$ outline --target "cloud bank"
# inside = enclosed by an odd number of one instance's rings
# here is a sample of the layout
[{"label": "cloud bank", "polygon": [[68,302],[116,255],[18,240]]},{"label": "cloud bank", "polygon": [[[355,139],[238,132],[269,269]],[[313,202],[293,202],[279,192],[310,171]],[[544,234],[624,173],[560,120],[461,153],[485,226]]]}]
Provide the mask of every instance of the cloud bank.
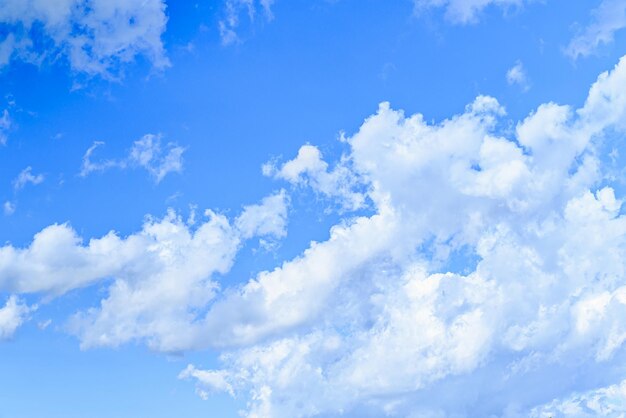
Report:
[{"label": "cloud bank", "polygon": [[13,184],[15,191],[20,190],[28,184],[37,185],[41,183],[45,180],[45,176],[42,174],[38,174],[36,175],[32,173],[32,167],[28,166],[28,167],[21,171],[18,176],[14,179]]},{"label": "cloud bank", "polygon": [[[213,304],[205,318],[203,336],[208,346],[224,347],[221,370],[206,370],[190,365],[180,377],[195,380],[202,395],[215,391],[233,392],[249,399],[248,417],[367,416],[435,417],[456,416],[581,416],[563,404],[586,403],[578,395],[597,400],[603,412],[617,401],[604,393],[617,393],[623,377],[626,296],[626,219],[621,213],[622,202],[603,180],[601,146],[606,132],[624,134],[626,58],[610,72],[601,74],[590,90],[584,106],[578,109],[552,103],[544,104],[519,123],[510,138],[497,126],[505,111],[494,98],[479,96],[463,113],[432,125],[419,114],[408,117],[384,103],[348,141],[352,174],[368,187],[367,198],[375,209],[373,215],[354,215],[332,229],[329,241],[314,243],[300,256],[271,271],[263,272],[239,289],[226,293]],[[305,172],[327,172],[309,144],[278,171],[288,181]],[[461,256],[464,269],[455,269],[453,261]]]},{"label": "cloud bank", "polygon": [[17,296],[13,295],[8,298],[8,299],[4,307],[0,308],[0,341],[11,338],[15,332],[27,318],[28,314],[36,308],[25,305]]},{"label": "cloud bank", "polygon": [[[580,109],[547,102],[509,129],[504,108],[493,97],[479,96],[461,113],[435,123],[418,114],[408,116],[384,102],[345,143],[349,150],[336,164],[325,161],[316,146],[304,145],[293,160],[264,166],[264,174],[299,187],[308,187],[342,205],[342,220],[330,229],[328,240],[312,243],[299,255],[236,286],[223,288],[218,278],[229,271],[246,239],[265,236],[280,238],[286,234],[289,196],[282,190],[244,208],[234,219],[207,210],[202,221],[184,220],[173,212],[161,219],[148,218],[141,230],[124,238],[113,232],[84,242],[69,225],[52,225],[39,232],[28,247],[0,246],[0,291],[17,294],[34,293],[51,297],[98,282],[106,286],[107,294],[98,305],[74,314],[68,326],[84,348],[116,346],[135,341],[165,353],[208,348],[221,352],[221,368],[210,370],[191,364],[178,377],[193,380],[202,398],[218,390],[248,399],[247,417],[379,416],[426,417],[501,416],[579,416],[595,409],[609,416],[622,405],[626,332],[626,219],[622,210],[622,199],[610,183],[603,162],[605,137],[626,134],[626,56],[611,71],[600,74]],[[154,159],[143,141],[128,157],[141,165]],[[20,324],[23,314],[7,314],[9,335]]]},{"label": "cloud bank", "polygon": [[140,232],[122,238],[112,231],[102,238],[92,239],[85,243],[68,224],[52,225],[39,232],[28,248],[16,248],[10,245],[0,246],[0,291],[43,294],[49,298],[104,280],[112,280],[108,298],[102,301],[101,307],[77,314],[71,321],[70,328],[81,339],[83,347],[100,346],[115,346],[134,339],[144,340],[153,348],[164,351],[177,351],[191,347],[198,337],[194,319],[214,296],[219,286],[212,276],[228,271],[244,241],[259,236],[280,237],[285,235],[288,199],[283,191],[263,199],[259,204],[244,207],[240,215],[231,221],[222,215],[206,210],[203,222],[197,223],[194,216],[185,221],[171,211],[164,219],[148,218]]}]

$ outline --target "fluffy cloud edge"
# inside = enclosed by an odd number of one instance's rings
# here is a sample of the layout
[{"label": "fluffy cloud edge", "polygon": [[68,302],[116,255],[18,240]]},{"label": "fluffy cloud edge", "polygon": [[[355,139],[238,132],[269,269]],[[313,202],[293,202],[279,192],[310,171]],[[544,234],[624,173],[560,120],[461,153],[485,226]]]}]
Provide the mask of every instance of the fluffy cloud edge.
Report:
[{"label": "fluffy cloud edge", "polygon": [[[624,130],[626,64],[624,57],[612,71],[599,75],[581,109],[545,103],[517,125],[514,141],[496,135],[495,124],[504,111],[494,99],[481,96],[462,113],[431,126],[419,114],[408,117],[385,104],[350,138],[352,169],[371,184],[368,195],[377,207],[374,216],[358,216],[332,228],[330,240],[313,244],[300,256],[260,275],[213,305],[207,315],[205,333],[212,336],[209,345],[229,347],[222,353],[223,369],[203,370],[191,365],[180,376],[197,381],[197,391],[204,397],[213,391],[236,392],[251,400],[247,417],[271,417],[361,414],[372,410],[391,416],[463,416],[469,411],[515,417],[538,411],[539,405],[585,387],[583,381],[565,383],[574,368],[583,376],[598,376],[624,358],[624,290],[626,218],[621,213],[622,202],[610,187],[597,188],[602,176],[598,152],[605,130]],[[306,144],[294,159],[279,167],[267,165],[265,173],[298,184],[304,174],[329,172],[315,148]],[[435,259],[470,245],[480,258],[474,271],[466,274],[437,273]],[[538,385],[546,373],[562,385]],[[413,253],[426,244],[427,254]],[[605,373],[604,381],[610,383],[614,375]]]}]

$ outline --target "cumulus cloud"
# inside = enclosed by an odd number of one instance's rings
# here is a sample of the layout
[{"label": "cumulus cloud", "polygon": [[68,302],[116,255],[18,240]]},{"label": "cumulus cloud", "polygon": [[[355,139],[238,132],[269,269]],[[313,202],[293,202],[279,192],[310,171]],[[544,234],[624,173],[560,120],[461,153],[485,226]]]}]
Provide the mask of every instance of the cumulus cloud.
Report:
[{"label": "cumulus cloud", "polygon": [[226,0],[225,5],[225,17],[219,21],[219,29],[221,40],[223,45],[229,45],[239,42],[239,37],[237,32],[241,22],[241,16],[246,15],[250,22],[254,21],[260,9],[267,21],[274,19],[271,8],[275,0]]},{"label": "cumulus cloud", "polygon": [[42,174],[33,175],[32,171],[32,167],[28,166],[28,167],[21,171],[18,176],[14,179],[13,184],[15,190],[20,190],[28,184],[37,185],[43,182],[46,177]]},{"label": "cumulus cloud", "polygon": [[287,181],[296,186],[307,186],[327,197],[337,198],[344,209],[353,210],[363,207],[365,203],[365,195],[358,191],[359,182],[350,166],[350,161],[345,158],[330,171],[328,165],[323,159],[321,153],[317,147],[310,145],[305,145],[300,148],[296,157],[279,167],[273,162],[269,162],[263,165],[262,170],[264,175]]},{"label": "cumulus cloud", "polygon": [[567,55],[574,59],[590,55],[598,48],[602,45],[612,43],[616,32],[626,27],[626,2],[623,0],[603,0],[597,9],[592,12],[592,22],[587,26],[575,37],[571,40],[565,51]]},{"label": "cumulus cloud", "polygon": [[97,148],[106,145],[101,141],[97,141],[84,153],[80,176],[85,177],[94,172],[101,172],[113,168],[125,169],[135,167],[139,167],[144,169],[149,173],[156,183],[160,183],[169,173],[178,173],[183,171],[183,155],[185,148],[176,144],[171,142],[163,147],[160,135],[146,134],[141,138],[134,142],[126,158],[118,160],[112,159],[108,159],[96,161],[92,160],[93,155]]},{"label": "cumulus cloud", "polygon": [[97,75],[112,77],[118,74],[119,65],[132,61],[137,55],[143,55],[157,68],[162,68],[168,65],[160,35],[165,31],[167,19],[165,12],[166,6],[164,0],[97,0],[93,1],[81,0],[1,0],[0,5],[0,25],[6,35],[0,42],[0,66],[8,64],[13,58],[35,63],[57,60],[59,56],[63,56],[74,71],[92,76]]},{"label": "cumulus cloud", "polygon": [[50,226],[36,234],[30,246],[23,248],[6,245],[0,248],[0,290],[19,293],[39,293],[50,297],[103,280],[111,280],[107,298],[102,301],[101,306],[78,314],[72,318],[70,328],[81,340],[83,347],[100,346],[115,346],[134,339],[144,340],[153,348],[165,351],[175,351],[193,346],[199,335],[194,321],[212,299],[219,286],[213,276],[225,273],[229,270],[238,251],[246,240],[256,236],[284,236],[286,225],[286,207],[288,200],[283,191],[264,199],[258,204],[244,207],[240,215],[232,221],[222,215],[207,210],[203,222],[184,221],[172,211],[163,219],[148,218],[141,231],[123,238],[113,232],[85,243],[68,224]]},{"label": "cumulus cloud", "polygon": [[133,143],[128,160],[131,165],[136,165],[147,170],[154,179],[157,184],[169,173],[182,171],[183,165],[182,155],[186,149],[174,143],[168,143],[164,151],[161,144],[161,136],[148,134]]},{"label": "cumulus cloud", "polygon": [[[217,392],[226,392],[233,396],[235,395],[232,386],[227,381],[227,376],[225,372],[221,371],[212,371],[198,370],[192,365],[188,365],[188,367],[179,374],[179,379],[194,379],[201,382],[203,387],[208,388],[212,391]],[[206,400],[211,393],[204,389],[198,388],[197,392],[199,396]]]},{"label": "cumulus cloud", "polygon": [[508,70],[506,74],[506,79],[509,85],[518,85],[524,91],[529,91],[530,85],[527,74],[522,62],[518,61],[515,65]]},{"label": "cumulus cloud", "polygon": [[[248,396],[248,417],[337,416],[528,416],[548,409],[555,410],[577,392],[605,398],[625,377],[618,366],[626,359],[623,343],[626,339],[626,218],[621,212],[622,200],[609,185],[598,186],[603,178],[600,151],[605,132],[625,132],[626,92],[626,61],[624,57],[611,72],[603,73],[592,86],[585,104],[578,109],[548,102],[517,124],[514,134],[497,126],[505,111],[494,98],[479,96],[464,112],[437,123],[429,123],[419,114],[408,116],[385,103],[347,141],[353,174],[368,185],[366,190],[375,207],[373,214],[351,217],[331,229],[329,240],[313,243],[301,256],[260,274],[245,285],[217,297],[202,322],[204,343],[209,346],[224,347],[221,370],[203,370],[191,365],[181,376],[196,380],[201,395],[220,390]],[[322,166],[311,148],[309,158],[299,155],[282,175],[297,179],[301,173]],[[454,271],[450,259],[467,253],[466,271]]]},{"label": "cumulus cloud", "polygon": [[27,306],[24,302],[14,295],[9,297],[4,307],[0,308],[0,341],[8,339],[12,337],[17,329],[20,327],[27,318],[28,314],[36,308]]},{"label": "cumulus cloud", "polygon": [[479,19],[481,12],[485,9],[491,6],[495,6],[506,9],[513,7],[520,7],[529,0],[414,0],[415,9],[418,14],[428,9],[443,8],[446,19],[455,24],[467,24],[476,23]]}]

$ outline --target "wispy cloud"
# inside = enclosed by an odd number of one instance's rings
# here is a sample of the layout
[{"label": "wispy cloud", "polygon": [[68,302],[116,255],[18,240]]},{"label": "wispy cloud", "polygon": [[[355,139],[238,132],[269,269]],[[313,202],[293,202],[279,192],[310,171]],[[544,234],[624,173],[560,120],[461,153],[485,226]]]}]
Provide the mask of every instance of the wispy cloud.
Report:
[{"label": "wispy cloud", "polygon": [[84,155],[81,170],[79,175],[85,177],[94,172],[101,172],[113,168],[124,169],[138,167],[145,169],[152,177],[156,183],[160,183],[169,173],[181,172],[183,169],[183,155],[185,148],[180,146],[175,143],[169,143],[163,146],[160,135],[146,134],[141,138],[134,142],[127,156],[121,159],[108,159],[93,161],[93,155],[96,149],[105,145],[102,141],[95,141],[92,146],[88,148]]},{"label": "wispy cloud", "polygon": [[3,205],[3,211],[5,216],[9,216],[15,213],[16,207],[16,206],[13,202],[9,201],[5,201]]},{"label": "wispy cloud", "polygon": [[517,85],[524,91],[528,91],[530,88],[530,83],[525,69],[521,61],[518,61],[515,65],[508,70],[506,74],[506,79],[509,85]]},{"label": "wispy cloud", "polygon": [[566,54],[574,59],[587,56],[595,52],[600,46],[612,43],[616,32],[626,27],[626,1],[622,0],[603,0],[597,9],[593,10],[592,15],[592,22],[582,30],[580,34],[573,38],[565,50]]},{"label": "wispy cloud", "polygon": [[13,184],[15,190],[20,190],[28,184],[37,185],[43,182],[46,177],[42,174],[38,174],[36,175],[32,173],[32,167],[29,166],[20,172],[18,176],[14,179]]},{"label": "wispy cloud", "polygon": [[223,45],[230,45],[239,42],[240,38],[237,32],[241,23],[242,16],[246,16],[250,23],[254,22],[258,13],[259,8],[267,21],[273,20],[272,6],[275,0],[226,0],[224,7],[224,18],[218,22],[221,40]]},{"label": "wispy cloud", "polygon": [[501,7],[505,10],[514,7],[521,7],[530,0],[414,0],[415,13],[420,14],[427,10],[440,8],[444,9],[445,18],[450,22],[456,24],[470,24],[477,23],[483,10],[491,6]]},{"label": "wispy cloud", "polygon": [[[157,69],[169,65],[161,39],[166,27],[167,17],[165,13],[166,5],[164,0],[138,0],[124,1],[94,0],[38,1],[4,0],[0,13],[0,22],[8,33],[0,42],[0,67],[9,64],[13,59],[36,63],[56,60],[60,57],[64,57],[75,72],[90,75],[98,75],[109,78],[117,77],[120,73],[120,65],[132,61],[137,55],[144,55]],[[44,39],[35,39],[30,36],[35,32]]]}]

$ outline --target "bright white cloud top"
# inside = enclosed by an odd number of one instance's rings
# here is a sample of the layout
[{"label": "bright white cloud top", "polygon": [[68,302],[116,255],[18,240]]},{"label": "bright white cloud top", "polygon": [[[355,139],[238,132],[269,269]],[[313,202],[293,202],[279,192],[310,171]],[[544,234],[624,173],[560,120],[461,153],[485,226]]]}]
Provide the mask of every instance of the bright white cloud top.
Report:
[{"label": "bright white cloud top", "polygon": [[[326,241],[312,243],[301,255],[232,288],[222,288],[216,276],[229,270],[243,241],[256,236],[282,237],[286,230],[288,197],[284,190],[246,208],[234,220],[207,210],[204,221],[184,220],[173,212],[162,219],[149,218],[140,232],[124,237],[112,233],[84,242],[69,225],[53,225],[41,231],[27,248],[0,247],[0,289],[20,294],[35,293],[53,296],[103,280],[112,280],[101,304],[70,318],[70,328],[85,348],[140,341],[159,351],[174,352],[211,347],[222,351],[222,369],[206,371],[190,365],[179,377],[196,380],[201,397],[218,390],[249,399],[248,417],[334,416],[345,413],[367,416],[488,416],[580,416],[581,404],[592,403],[595,416],[613,416],[620,410],[626,333],[626,219],[621,212],[622,200],[607,184],[600,154],[606,134],[626,130],[626,61],[624,57],[612,70],[597,77],[582,108],[544,103],[508,132],[498,126],[506,111],[493,97],[479,96],[462,113],[431,124],[419,114],[408,116],[384,102],[346,142],[350,149],[332,169],[315,146],[303,145],[296,158],[281,165],[265,165],[264,173],[294,184],[307,186],[340,203],[344,214]],[[0,312],[0,335],[11,336],[29,310],[13,297]],[[448,271],[453,255],[465,256],[466,271]],[[588,392],[572,395],[574,370],[580,381],[589,382]],[[141,163],[143,152],[131,153]]]}]

